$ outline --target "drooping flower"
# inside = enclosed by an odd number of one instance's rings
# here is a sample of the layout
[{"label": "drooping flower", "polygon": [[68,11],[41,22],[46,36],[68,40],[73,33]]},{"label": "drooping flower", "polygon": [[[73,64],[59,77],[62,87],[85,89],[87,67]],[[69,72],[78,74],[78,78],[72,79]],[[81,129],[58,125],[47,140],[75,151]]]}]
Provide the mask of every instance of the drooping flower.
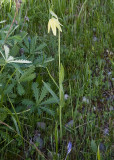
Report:
[{"label": "drooping flower", "polygon": [[62,31],[61,27],[62,25],[59,21],[57,15],[52,11],[49,12],[52,14],[52,18],[49,20],[48,25],[48,32],[49,34],[51,28],[54,35],[55,37],[56,35],[56,29],[58,29],[61,33]]}]

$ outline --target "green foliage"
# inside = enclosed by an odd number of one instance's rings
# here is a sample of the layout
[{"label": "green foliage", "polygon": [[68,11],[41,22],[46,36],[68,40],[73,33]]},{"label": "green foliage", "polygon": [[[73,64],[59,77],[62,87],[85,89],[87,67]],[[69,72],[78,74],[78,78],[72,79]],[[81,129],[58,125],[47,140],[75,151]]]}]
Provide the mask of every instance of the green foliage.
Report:
[{"label": "green foliage", "polygon": [[[39,0],[35,1],[31,0],[27,1],[23,0],[16,16],[15,21],[14,17],[16,9],[16,5],[14,0],[1,0],[0,3],[0,159],[45,159],[39,156],[44,154],[47,159],[64,159],[67,152],[67,143],[70,140],[74,149],[70,154],[68,159],[83,159],[87,160],[92,159],[107,159],[111,160],[113,156],[113,147],[112,143],[113,139],[113,101],[113,75],[112,71],[113,59],[113,54],[114,50],[113,45],[113,14],[114,6],[112,0],[90,0],[47,0]],[[47,33],[47,25],[50,17],[49,10],[50,8],[56,13],[59,18],[60,23],[63,24],[61,38],[61,66],[58,74],[58,58],[57,51],[58,43],[57,39],[50,34]],[[5,63],[2,53],[5,56],[4,45],[8,46],[10,50],[9,55],[19,60],[27,60],[32,61],[32,64]],[[44,143],[43,149],[40,150],[35,139],[40,135]],[[46,127],[44,130],[37,126],[37,122],[44,123]],[[101,145],[97,146],[101,141],[106,147],[106,151],[102,150]],[[60,128],[62,128],[63,133],[62,144],[60,141]],[[59,117],[62,112],[61,121],[62,126],[59,126],[60,117]],[[59,106],[65,106],[61,108],[61,113]],[[11,28],[12,21],[14,20],[14,22]],[[11,27],[9,34],[7,33]],[[60,85],[57,84],[58,80]],[[84,102],[85,99],[88,103]]]},{"label": "green foliage", "polygon": [[0,120],[3,121],[6,119],[7,115],[7,113],[5,109],[4,108],[0,108]]},{"label": "green foliage", "polygon": [[97,153],[97,146],[94,140],[92,140],[91,143],[91,147],[93,152],[96,153]]},{"label": "green foliage", "polygon": [[49,93],[46,87],[45,88],[45,84],[41,89],[41,92],[40,90],[37,83],[36,82],[32,83],[33,99],[29,100],[31,99],[24,99],[22,100],[22,104],[27,106],[30,107],[31,111],[32,112],[36,112],[36,110],[39,115],[43,112],[45,111],[46,113],[51,115],[54,116],[54,111],[47,106],[48,105],[55,103],[56,103],[56,100],[54,96],[52,97],[48,97],[48,93]]},{"label": "green foliage", "polygon": [[17,84],[17,90],[20,96],[24,95],[25,94],[25,90],[21,84]]},{"label": "green foliage", "polygon": [[55,92],[54,94],[54,92],[47,83],[43,82],[44,85],[49,92],[53,97],[55,100],[55,102],[59,104],[59,99],[56,94]]},{"label": "green foliage", "polygon": [[37,74],[33,73],[35,69],[35,67],[34,66],[30,66],[29,69],[27,69],[21,76],[20,75],[19,82],[25,82],[33,80],[36,76],[36,75]]}]

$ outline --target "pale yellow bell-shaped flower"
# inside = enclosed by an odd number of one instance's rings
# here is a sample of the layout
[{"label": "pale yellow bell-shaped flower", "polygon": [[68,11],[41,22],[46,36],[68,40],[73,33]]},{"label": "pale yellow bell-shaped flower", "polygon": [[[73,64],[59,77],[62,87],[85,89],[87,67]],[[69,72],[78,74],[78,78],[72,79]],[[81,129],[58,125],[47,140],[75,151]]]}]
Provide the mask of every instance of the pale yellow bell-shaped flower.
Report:
[{"label": "pale yellow bell-shaped flower", "polygon": [[56,27],[61,33],[62,31],[61,26],[63,25],[59,23],[61,22],[58,21],[58,18],[55,18],[53,17],[49,20],[48,25],[48,32],[49,34],[51,28],[54,35],[55,37],[56,35]]}]

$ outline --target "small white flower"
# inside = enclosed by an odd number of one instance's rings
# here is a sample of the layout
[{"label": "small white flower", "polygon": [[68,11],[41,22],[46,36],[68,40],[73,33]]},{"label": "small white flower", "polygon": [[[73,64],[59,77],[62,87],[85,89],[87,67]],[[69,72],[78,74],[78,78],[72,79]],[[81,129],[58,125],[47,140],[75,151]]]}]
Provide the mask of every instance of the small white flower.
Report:
[{"label": "small white flower", "polygon": [[108,76],[110,76],[112,73],[113,72],[108,72]]},{"label": "small white flower", "polygon": [[93,39],[94,43],[95,42],[99,39],[98,38],[94,36]]},{"label": "small white flower", "polygon": [[103,131],[103,134],[106,135],[104,136],[109,135],[109,129],[107,128],[106,127]]},{"label": "small white flower", "polygon": [[64,98],[66,101],[69,97],[69,95],[67,94],[66,95],[65,93]]},{"label": "small white flower", "polygon": [[93,110],[96,111],[96,107],[94,106],[93,105]]},{"label": "small white flower", "polygon": [[84,96],[82,100],[84,102],[88,104],[89,104],[89,99],[88,99]]}]

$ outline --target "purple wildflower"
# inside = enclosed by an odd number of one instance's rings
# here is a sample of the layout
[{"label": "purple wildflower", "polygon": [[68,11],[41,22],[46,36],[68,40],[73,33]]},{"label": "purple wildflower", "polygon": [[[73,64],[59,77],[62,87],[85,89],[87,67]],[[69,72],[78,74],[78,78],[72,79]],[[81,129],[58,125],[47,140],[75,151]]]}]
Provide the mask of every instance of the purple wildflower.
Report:
[{"label": "purple wildflower", "polygon": [[72,147],[72,143],[70,142],[69,141],[67,148],[67,153],[68,155],[71,151]]},{"label": "purple wildflower", "polygon": [[29,17],[27,16],[25,16],[25,21],[28,21],[29,23]]},{"label": "purple wildflower", "polygon": [[28,42],[31,43],[31,39],[32,38],[28,37]]},{"label": "purple wildflower", "polygon": [[72,147],[72,143],[69,141],[67,148],[67,152],[65,160],[66,160],[68,155],[71,151]]}]

